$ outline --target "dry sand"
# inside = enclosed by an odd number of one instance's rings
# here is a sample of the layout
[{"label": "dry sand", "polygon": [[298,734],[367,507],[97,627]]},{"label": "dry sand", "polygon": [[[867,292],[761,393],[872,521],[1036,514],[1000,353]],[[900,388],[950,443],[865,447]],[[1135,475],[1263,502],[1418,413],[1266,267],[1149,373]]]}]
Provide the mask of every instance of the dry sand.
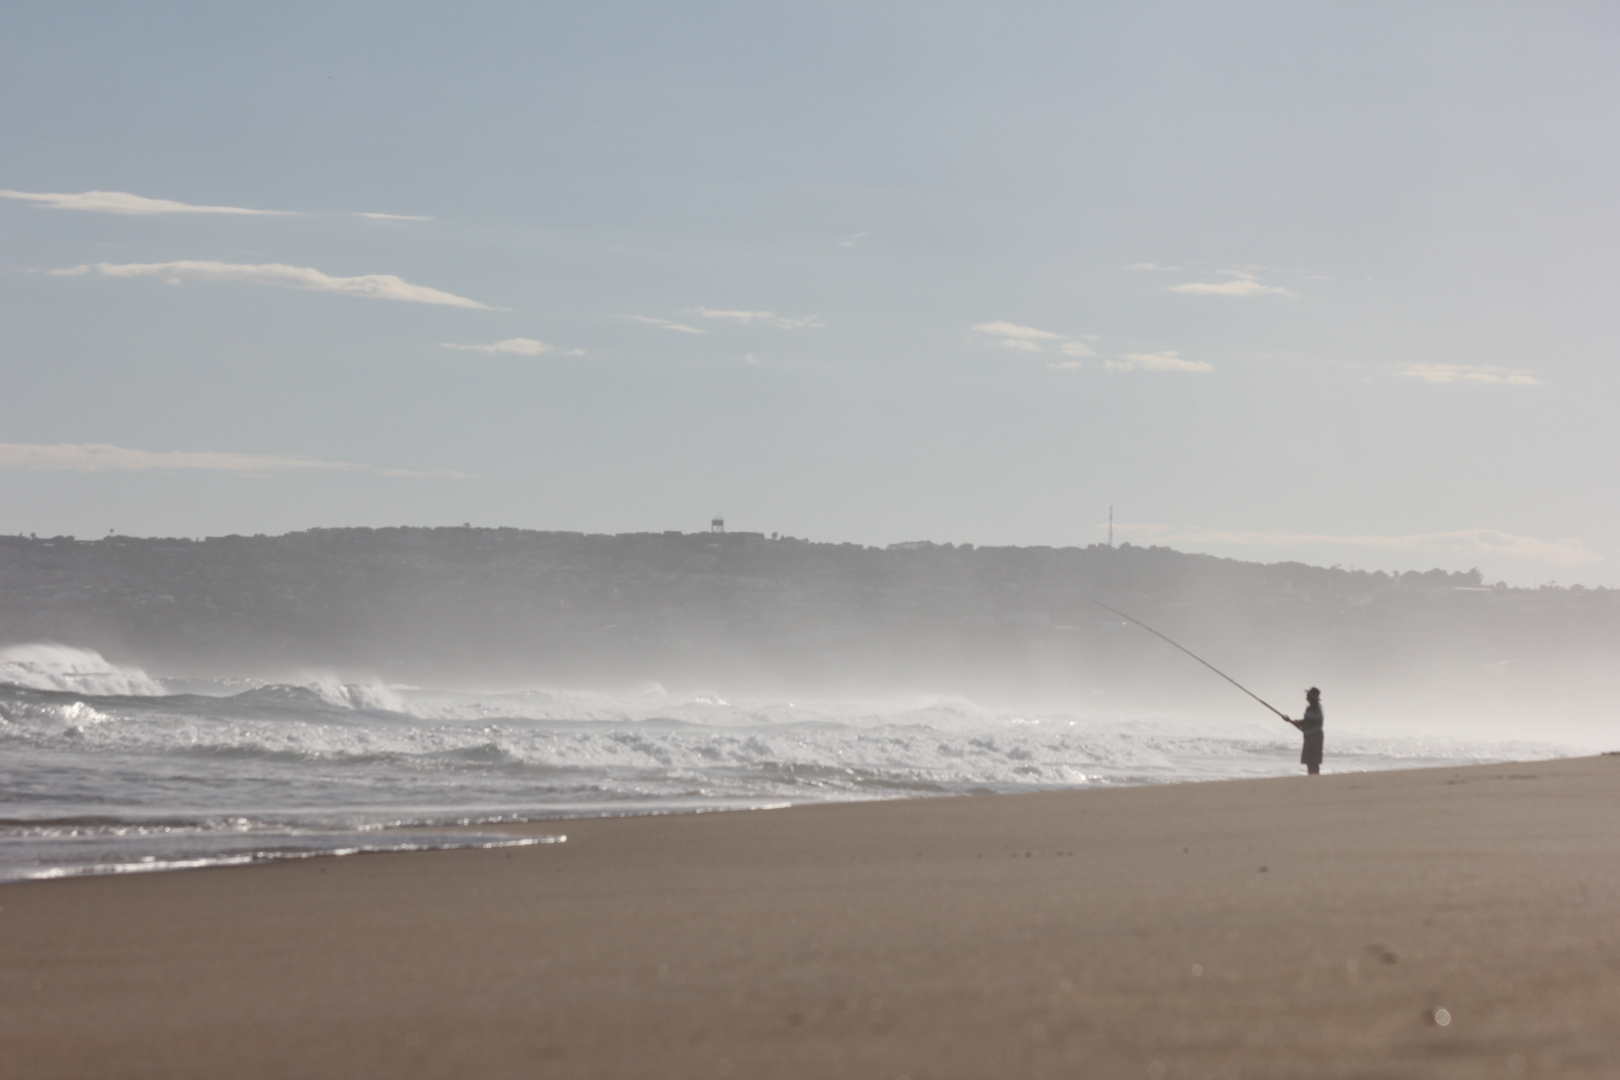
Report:
[{"label": "dry sand", "polygon": [[567,844],[509,850],[367,855],[231,869],[0,885],[0,1074],[7,1078],[828,1077],[1612,1077],[1620,1075],[1620,757],[1531,764],[561,823],[533,830],[569,833]]}]

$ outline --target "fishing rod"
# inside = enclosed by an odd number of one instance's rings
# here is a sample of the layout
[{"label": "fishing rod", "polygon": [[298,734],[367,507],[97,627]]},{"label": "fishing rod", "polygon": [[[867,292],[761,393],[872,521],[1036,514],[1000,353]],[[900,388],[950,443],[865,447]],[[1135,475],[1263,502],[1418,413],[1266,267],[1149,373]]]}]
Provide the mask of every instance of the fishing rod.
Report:
[{"label": "fishing rod", "polygon": [[1090,602],[1148,631],[1184,653],[1227,681],[1290,724],[1294,723],[1288,716],[1265,701],[1231,677],[1192,652],[1160,632],[1131,616],[1097,600],[1088,598]]}]

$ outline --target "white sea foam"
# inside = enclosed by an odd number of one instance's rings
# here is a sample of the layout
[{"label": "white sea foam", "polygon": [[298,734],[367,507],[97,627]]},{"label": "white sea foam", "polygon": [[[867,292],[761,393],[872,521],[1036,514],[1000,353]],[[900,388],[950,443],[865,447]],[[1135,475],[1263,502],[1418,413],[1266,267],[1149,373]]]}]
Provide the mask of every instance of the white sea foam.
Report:
[{"label": "white sea foam", "polygon": [[[1284,775],[1297,772],[1298,737],[1270,718],[1241,722],[1169,717],[1135,719],[999,710],[954,696],[916,696],[879,701],[735,699],[712,694],[680,695],[655,687],[618,695],[538,689],[486,695],[351,682],[313,675],[305,685],[175,682],[192,693],[162,693],[163,683],[85,652],[54,646],[10,660],[29,673],[0,691],[0,875],[93,872],[192,865],[196,859],[251,860],[289,847],[305,852],[349,850],[359,833],[613,813],[777,806],[805,802]],[[1412,735],[1392,736],[1332,729],[1328,771],[1559,756],[1572,748]],[[94,692],[69,684],[80,675],[101,679]]]},{"label": "white sea foam", "polygon": [[532,836],[462,833],[419,833],[401,832],[387,835],[324,833],[262,833],[231,838],[201,834],[149,838],[139,848],[104,837],[79,836],[69,841],[36,841],[23,848],[29,857],[0,863],[0,880],[42,880],[74,876],[135,873],[228,866],[323,856],[345,856],[353,854],[458,849],[483,849],[564,843],[565,835]]},{"label": "white sea foam", "polygon": [[310,677],[308,684],[322,699],[335,706],[352,709],[406,712],[408,707],[404,700],[396,690],[378,681],[371,681],[359,684],[343,682],[338,676],[330,673],[319,673]]},{"label": "white sea foam", "polygon": [[95,651],[46,642],[8,646],[0,650],[0,682],[37,689],[68,691],[97,695],[157,696],[167,693],[164,686],[137,668],[111,664]]}]

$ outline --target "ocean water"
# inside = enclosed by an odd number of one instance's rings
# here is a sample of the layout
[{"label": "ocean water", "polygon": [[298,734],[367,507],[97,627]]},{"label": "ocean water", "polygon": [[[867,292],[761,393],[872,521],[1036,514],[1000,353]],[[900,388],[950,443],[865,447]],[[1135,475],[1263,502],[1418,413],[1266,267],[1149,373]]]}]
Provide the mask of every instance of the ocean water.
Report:
[{"label": "ocean water", "polygon": [[[0,650],[0,880],[184,868],[351,852],[563,842],[568,817],[777,807],[795,804],[1297,774],[1298,737],[1272,718],[1243,723],[1185,718],[1119,719],[1001,711],[943,695],[879,701],[734,700],[648,689],[630,693],[596,694],[539,689],[485,694],[314,679],[303,685],[155,677],[80,649],[39,643]],[[1333,729],[1328,772],[1561,756],[1574,751],[1554,745],[1364,735]],[[533,838],[477,829],[505,822],[556,819],[556,836]]]}]

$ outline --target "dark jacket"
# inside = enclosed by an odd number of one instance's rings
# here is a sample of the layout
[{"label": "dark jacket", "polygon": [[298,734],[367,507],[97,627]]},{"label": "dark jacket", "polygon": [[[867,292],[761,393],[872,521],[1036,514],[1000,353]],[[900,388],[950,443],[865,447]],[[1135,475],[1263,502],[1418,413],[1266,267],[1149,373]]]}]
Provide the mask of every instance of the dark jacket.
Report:
[{"label": "dark jacket", "polygon": [[1324,721],[1323,712],[1319,704],[1309,704],[1301,720],[1294,722],[1305,735],[1300,761],[1303,765],[1320,765],[1322,761],[1324,736]]}]

